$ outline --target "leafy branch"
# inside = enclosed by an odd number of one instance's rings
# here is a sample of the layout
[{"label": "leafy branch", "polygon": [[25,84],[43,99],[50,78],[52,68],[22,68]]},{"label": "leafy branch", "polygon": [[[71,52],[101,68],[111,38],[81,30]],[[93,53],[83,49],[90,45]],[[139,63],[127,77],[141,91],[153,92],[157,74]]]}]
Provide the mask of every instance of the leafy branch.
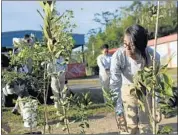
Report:
[{"label": "leafy branch", "polygon": [[159,67],[156,68],[156,70],[155,74],[151,74],[154,72],[152,66],[148,67],[145,67],[143,70],[139,71],[138,72],[134,77],[134,87],[135,88],[131,89],[130,94],[134,96],[138,99],[140,107],[141,110],[145,112],[145,108],[144,103],[146,103],[146,105],[148,108],[150,120],[151,124],[154,120],[156,122],[160,122],[161,119],[159,120],[152,116],[151,105],[148,101],[149,98],[154,96],[154,90],[155,92],[155,96],[157,100],[157,105],[158,103],[157,110],[158,110],[162,111],[168,108],[171,108],[171,106],[168,102],[169,99],[173,98],[173,85],[174,83],[172,79],[165,71],[166,67],[167,69],[168,64],[164,65],[159,68]]}]

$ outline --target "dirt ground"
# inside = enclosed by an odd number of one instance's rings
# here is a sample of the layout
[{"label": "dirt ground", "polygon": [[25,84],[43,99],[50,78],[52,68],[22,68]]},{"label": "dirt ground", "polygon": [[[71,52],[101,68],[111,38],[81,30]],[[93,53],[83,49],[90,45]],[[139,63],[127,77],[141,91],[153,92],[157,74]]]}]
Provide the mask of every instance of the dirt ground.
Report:
[{"label": "dirt ground", "polygon": [[[90,118],[89,125],[90,123],[90,128],[88,129],[86,129],[86,134],[102,134],[115,135],[119,134],[116,132],[118,131],[117,128],[116,122],[114,116],[114,114],[113,113],[109,113],[107,114],[101,114]],[[177,117],[173,117],[175,118],[165,119],[164,118],[160,124],[161,125],[170,125],[174,128],[174,132],[177,132]],[[76,133],[80,134],[79,133],[81,132],[76,132],[81,130],[77,127],[77,123],[73,126],[71,126],[71,133],[77,134]],[[53,129],[53,133],[56,134],[63,134],[65,133],[60,131],[62,130],[57,129]]]},{"label": "dirt ground", "polygon": [[[99,115],[89,117],[89,120],[90,128],[86,129],[86,134],[93,134],[100,135],[98,134],[107,135],[117,135],[117,129],[116,122],[114,118],[114,114],[112,113],[100,113],[102,114],[97,114]],[[174,133],[177,132],[177,116],[172,118],[167,119],[163,119],[160,125],[171,125],[174,129]],[[22,123],[18,123],[20,124],[10,124],[10,127],[13,127],[13,129],[11,129],[11,134],[12,134],[18,131],[19,134],[22,134],[26,132],[29,132],[29,128],[28,130],[24,128]],[[62,131],[62,127],[58,127],[57,129],[56,124],[58,122],[51,122],[51,134],[67,134],[66,132]],[[71,131],[70,129],[71,134],[80,134],[80,128],[78,127],[79,123],[75,123],[71,125],[70,124]],[[38,129],[34,129],[34,131],[41,131],[44,129],[41,127],[36,128]],[[45,134],[49,134],[48,132]]]}]

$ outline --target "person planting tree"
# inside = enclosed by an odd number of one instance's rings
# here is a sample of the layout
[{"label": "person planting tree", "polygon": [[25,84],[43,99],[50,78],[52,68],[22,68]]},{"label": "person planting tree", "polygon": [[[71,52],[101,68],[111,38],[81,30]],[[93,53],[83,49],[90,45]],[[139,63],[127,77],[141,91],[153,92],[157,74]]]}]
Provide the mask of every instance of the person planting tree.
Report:
[{"label": "person planting tree", "polygon": [[[153,57],[154,51],[149,47],[147,47],[148,37],[148,33],[146,29],[139,25],[132,25],[125,30],[124,39],[124,43],[123,47],[122,47],[113,54],[111,61],[111,65],[110,70],[111,74],[110,83],[110,87],[111,91],[115,92],[117,96],[114,97],[117,98],[116,108],[116,112],[119,121],[123,121],[124,125],[122,126],[126,125],[127,133],[131,134],[135,134],[139,132],[142,133],[150,133],[150,126],[149,122],[148,111],[147,112],[148,107],[145,106],[145,112],[142,111],[138,109],[139,106],[138,101],[135,97],[130,94],[130,90],[134,87],[133,84],[133,78],[136,73],[140,70],[141,70],[145,67],[147,67],[152,66],[153,62],[152,55]],[[155,58],[156,62],[156,66],[160,66],[160,55],[157,53]],[[151,97],[150,95],[149,102],[151,102]],[[125,132],[126,131],[122,130],[121,134]]]}]

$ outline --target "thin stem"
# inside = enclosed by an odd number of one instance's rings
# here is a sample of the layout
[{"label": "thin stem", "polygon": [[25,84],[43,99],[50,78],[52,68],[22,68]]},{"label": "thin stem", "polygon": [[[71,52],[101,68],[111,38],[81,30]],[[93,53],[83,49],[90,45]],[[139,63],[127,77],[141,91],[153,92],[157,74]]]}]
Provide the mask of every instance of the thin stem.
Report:
[{"label": "thin stem", "polygon": [[70,134],[68,123],[66,121],[66,123],[68,134]]},{"label": "thin stem", "polygon": [[[46,97],[45,104],[46,118],[46,123],[48,126],[48,116],[47,103],[48,90],[49,88],[48,89],[49,83],[49,77],[46,79],[48,79],[47,82],[47,86]],[[49,126],[48,132],[51,133],[51,129],[50,131],[51,128]]]},{"label": "thin stem", "polygon": [[47,66],[45,63],[44,76],[44,82],[43,86],[44,94],[44,103],[45,107],[44,114],[45,118],[44,129],[44,135],[45,133],[46,127],[45,129],[46,125],[48,125],[47,111],[47,107],[46,100],[47,102],[46,93],[46,72]]},{"label": "thin stem", "polygon": [[47,87],[46,96],[46,105],[47,103],[47,99],[49,87],[48,87],[50,82],[48,81],[50,80],[48,76],[47,80],[48,79],[47,83]]},{"label": "thin stem", "polygon": [[[30,123],[30,132],[32,135],[32,114],[31,112]],[[32,111],[32,110],[31,109],[31,111]]]},{"label": "thin stem", "polygon": [[155,118],[151,115],[152,113],[150,107],[150,105],[146,96],[146,103],[148,107],[148,111],[152,121],[155,121]]},{"label": "thin stem", "polygon": [[[160,8],[159,4],[160,4],[158,0],[157,5],[157,9],[158,7],[157,12],[156,24],[155,33],[154,47],[154,51],[153,64],[153,75],[155,75],[156,67],[156,61],[155,58],[156,60],[156,55],[157,43],[157,39],[158,27],[159,13],[159,8]],[[153,116],[155,119],[156,114],[156,110],[155,107],[156,109],[155,96],[155,91],[153,86],[153,91],[152,104],[153,104],[152,109]],[[152,125],[153,123],[153,134],[156,134],[157,133],[156,128],[156,121],[153,121]]]},{"label": "thin stem", "polygon": [[64,105],[63,107],[63,111],[65,119],[64,120],[65,126],[66,124],[68,134],[70,134],[70,132],[67,120],[68,120],[67,115],[66,109]]}]

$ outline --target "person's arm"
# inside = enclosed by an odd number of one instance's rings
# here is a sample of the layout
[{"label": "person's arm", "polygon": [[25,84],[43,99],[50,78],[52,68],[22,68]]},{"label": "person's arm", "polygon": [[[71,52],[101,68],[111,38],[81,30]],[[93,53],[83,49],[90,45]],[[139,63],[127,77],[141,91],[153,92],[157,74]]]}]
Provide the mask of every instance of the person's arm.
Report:
[{"label": "person's arm", "polygon": [[111,59],[110,74],[111,72],[110,81],[110,87],[111,91],[113,91],[116,95],[113,100],[117,102],[116,105],[116,113],[119,115],[123,113],[123,109],[121,95],[121,89],[120,91],[122,83],[121,70],[121,57],[119,56],[121,52],[116,51],[118,52],[114,53]]},{"label": "person's arm", "polygon": [[101,57],[99,55],[97,58],[97,64],[100,70],[104,71],[105,69],[105,68],[101,60]]}]

